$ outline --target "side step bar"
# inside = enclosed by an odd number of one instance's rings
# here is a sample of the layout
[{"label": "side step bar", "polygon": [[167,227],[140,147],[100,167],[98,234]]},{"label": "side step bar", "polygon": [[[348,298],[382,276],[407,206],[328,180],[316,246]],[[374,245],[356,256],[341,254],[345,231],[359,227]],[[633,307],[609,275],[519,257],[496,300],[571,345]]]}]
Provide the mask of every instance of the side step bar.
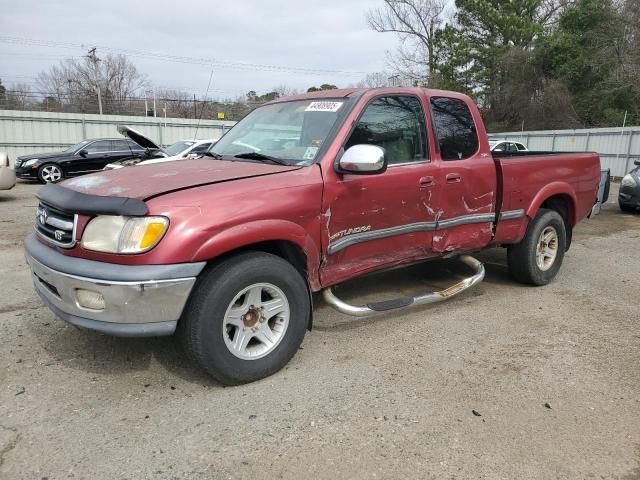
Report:
[{"label": "side step bar", "polygon": [[396,299],[378,302],[370,303],[363,306],[352,305],[343,301],[334,295],[331,288],[327,288],[323,290],[323,298],[328,304],[338,311],[344,314],[359,317],[365,317],[373,314],[420,305],[435,303],[446,300],[464,291],[482,281],[485,275],[485,270],[483,264],[471,256],[459,256],[459,260],[472,268],[476,272],[473,276],[466,278],[455,284],[443,290],[412,297],[403,297]]}]

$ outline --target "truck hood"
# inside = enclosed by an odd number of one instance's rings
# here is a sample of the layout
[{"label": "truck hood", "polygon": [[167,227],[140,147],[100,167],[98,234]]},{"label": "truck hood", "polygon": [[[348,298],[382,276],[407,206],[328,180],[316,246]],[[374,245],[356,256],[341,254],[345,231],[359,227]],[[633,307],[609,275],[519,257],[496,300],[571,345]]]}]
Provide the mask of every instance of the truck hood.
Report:
[{"label": "truck hood", "polygon": [[140,165],[134,169],[124,168],[92,174],[65,181],[60,184],[66,188],[87,194],[133,198],[143,200],[163,194],[206,185],[260,176],[277,174],[299,169],[299,166],[284,166],[244,161],[232,161],[206,158],[202,159],[186,160],[150,165]]}]

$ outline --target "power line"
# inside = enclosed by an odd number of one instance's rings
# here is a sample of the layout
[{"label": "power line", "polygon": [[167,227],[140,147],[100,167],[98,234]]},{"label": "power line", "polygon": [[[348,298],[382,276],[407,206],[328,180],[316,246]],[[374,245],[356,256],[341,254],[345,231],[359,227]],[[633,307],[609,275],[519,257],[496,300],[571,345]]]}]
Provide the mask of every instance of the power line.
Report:
[{"label": "power line", "polygon": [[[89,99],[73,93],[34,91],[13,90],[7,89],[5,93],[28,98],[34,98],[41,99],[44,97],[55,97],[67,99],[73,99],[79,101],[85,101]],[[148,97],[140,97],[129,96],[119,99],[107,98],[102,100],[105,103],[118,103],[132,101],[143,101],[148,100]],[[166,97],[159,97],[156,101],[175,102],[192,103],[193,99],[181,99]],[[196,102],[201,103],[230,104],[238,103],[236,101],[216,100],[196,100]],[[248,101],[242,101],[242,103],[249,104],[261,105],[266,102]]]},{"label": "power line", "polygon": [[[323,75],[362,76],[368,72],[309,68],[240,62],[234,62],[222,60],[193,57],[164,54],[144,50],[117,48],[99,45],[95,46],[101,50],[114,53],[120,53],[135,57],[140,57],[172,62],[190,64],[224,67],[233,69],[252,70],[258,70],[309,75]],[[58,48],[85,49],[87,45],[36,39],[0,35],[0,42],[25,46],[37,46]]]}]

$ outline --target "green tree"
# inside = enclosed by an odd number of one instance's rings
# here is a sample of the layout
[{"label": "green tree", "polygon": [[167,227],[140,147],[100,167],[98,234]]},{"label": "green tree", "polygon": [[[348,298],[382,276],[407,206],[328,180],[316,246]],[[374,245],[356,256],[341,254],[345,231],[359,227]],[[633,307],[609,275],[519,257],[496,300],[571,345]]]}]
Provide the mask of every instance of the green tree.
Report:
[{"label": "green tree", "polygon": [[640,90],[639,81],[640,65],[637,58],[638,37],[640,27],[634,22],[629,22],[629,16],[633,17],[637,3],[628,1],[622,9],[611,0],[579,0],[563,12],[559,19],[558,29],[541,42],[540,49],[545,75],[559,80],[567,86],[578,116],[586,126],[599,126],[620,125],[626,110],[631,114],[630,121],[636,123],[640,120]]},{"label": "green tree", "polygon": [[318,87],[313,86],[307,89],[307,92],[315,92],[319,91],[336,89],[339,88],[335,85],[331,84],[323,84]]}]

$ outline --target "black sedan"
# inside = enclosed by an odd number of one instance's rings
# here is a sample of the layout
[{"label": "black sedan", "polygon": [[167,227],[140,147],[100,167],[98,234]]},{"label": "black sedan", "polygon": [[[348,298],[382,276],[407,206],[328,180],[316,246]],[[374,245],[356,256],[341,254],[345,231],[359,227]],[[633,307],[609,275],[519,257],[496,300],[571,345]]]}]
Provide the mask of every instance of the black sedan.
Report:
[{"label": "black sedan", "polygon": [[109,163],[129,158],[157,158],[157,152],[144,148],[136,143],[129,139],[108,139],[107,138],[85,140],[61,152],[53,153],[43,153],[21,156],[16,159],[14,167],[17,178],[33,180],[38,180],[43,183],[55,183],[65,178],[100,171]]},{"label": "black sedan", "polygon": [[640,160],[635,160],[636,169],[634,169],[628,174],[623,177],[620,187],[618,200],[621,210],[628,212],[636,212],[640,211]]}]

